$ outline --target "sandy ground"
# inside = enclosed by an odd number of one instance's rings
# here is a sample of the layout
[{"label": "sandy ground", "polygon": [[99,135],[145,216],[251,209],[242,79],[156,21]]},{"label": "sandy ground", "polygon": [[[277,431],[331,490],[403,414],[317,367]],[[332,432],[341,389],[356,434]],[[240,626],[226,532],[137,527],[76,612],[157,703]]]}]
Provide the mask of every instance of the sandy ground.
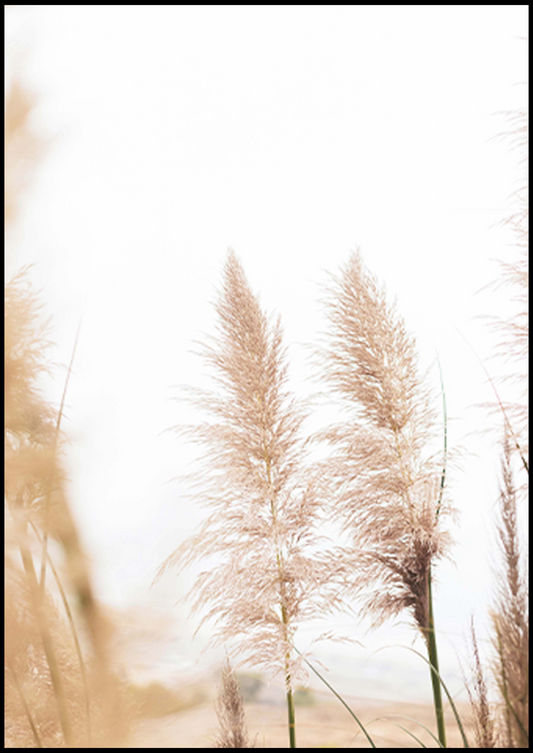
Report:
[{"label": "sandy ground", "polygon": [[[407,730],[419,737],[426,747],[439,747],[421,725],[425,725],[431,732],[435,730],[434,712],[432,706],[409,703],[394,703],[386,704],[382,701],[373,702],[349,699],[351,707],[365,725],[378,717],[388,717],[372,722],[367,728],[377,747],[402,748],[421,747],[419,743],[408,734]],[[203,748],[213,748],[217,729],[217,718],[212,704],[206,704],[156,720],[146,720],[140,723],[134,735],[131,747],[146,748],[184,747]],[[344,707],[337,701],[318,699],[316,705],[296,708],[296,721],[297,747],[306,748],[332,747],[345,748],[367,748],[371,746]],[[289,748],[285,707],[279,706],[270,706],[263,704],[245,704],[247,726],[251,737],[256,739],[256,748]],[[463,747],[461,737],[451,711],[446,713],[447,747]],[[463,704],[457,708],[463,721],[468,718],[468,708]],[[466,732],[472,745],[473,741],[472,730],[467,725]],[[411,720],[392,715],[409,716]]]}]

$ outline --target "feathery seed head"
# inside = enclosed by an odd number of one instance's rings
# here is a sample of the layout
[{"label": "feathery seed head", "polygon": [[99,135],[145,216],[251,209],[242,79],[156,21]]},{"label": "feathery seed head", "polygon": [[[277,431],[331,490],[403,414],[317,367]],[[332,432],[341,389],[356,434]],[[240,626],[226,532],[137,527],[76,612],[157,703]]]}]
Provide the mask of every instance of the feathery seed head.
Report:
[{"label": "feathery seed head", "polygon": [[442,514],[437,515],[440,475],[434,460],[423,454],[432,432],[434,418],[429,406],[429,398],[419,377],[415,343],[374,278],[366,269],[359,254],[354,254],[328,291],[327,310],[331,328],[327,347],[323,353],[325,376],[351,412],[347,421],[322,433],[321,437],[331,445],[334,454],[320,466],[332,503],[333,513],[348,524],[352,533],[354,548],[345,552],[353,571],[349,585],[363,600],[363,612],[373,615],[375,625],[407,608],[426,639],[428,624],[428,579],[431,563],[444,552],[449,541],[442,529]]},{"label": "feathery seed head", "polygon": [[214,642],[236,642],[229,654],[242,652],[247,660],[275,671],[282,670],[292,683],[300,671],[300,660],[292,657],[292,641],[298,623],[307,616],[316,616],[319,604],[322,613],[336,603],[331,587],[334,578],[325,558],[315,554],[319,538],[316,527],[319,510],[316,486],[304,475],[304,448],[299,434],[304,414],[286,392],[286,369],[280,322],[267,318],[250,289],[241,265],[233,252],[228,253],[222,287],[217,304],[218,333],[201,351],[213,374],[217,391],[192,393],[192,403],[206,415],[206,422],[186,429],[186,434],[202,444],[204,450],[194,495],[211,510],[200,531],[172,554],[159,570],[161,574],[169,565],[184,565],[213,554],[218,562],[199,576],[193,590],[193,609],[205,609],[203,620],[215,622]]}]

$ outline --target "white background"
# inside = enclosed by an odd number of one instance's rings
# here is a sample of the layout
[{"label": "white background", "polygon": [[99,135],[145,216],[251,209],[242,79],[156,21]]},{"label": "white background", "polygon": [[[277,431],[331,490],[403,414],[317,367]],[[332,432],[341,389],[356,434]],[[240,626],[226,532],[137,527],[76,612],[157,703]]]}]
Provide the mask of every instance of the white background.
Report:
[{"label": "white background", "polygon": [[[244,6],[8,6],[7,11],[7,83],[18,70],[37,99],[31,125],[47,146],[17,227],[8,234],[7,277],[27,262],[53,319],[54,359],[64,366],[46,387],[49,398],[58,405],[79,319],[83,321],[63,426],[71,441],[66,457],[72,501],[102,600],[118,608],[149,607],[167,615],[187,588],[188,578],[167,577],[155,590],[149,588],[157,566],[193,529],[202,515],[183,498],[183,487],[170,479],[187,469],[192,451],[165,429],[191,416],[170,399],[179,384],[195,384],[205,376],[192,348],[214,325],[213,302],[228,246],[234,248],[265,308],[282,314],[296,393],[312,392],[305,347],[314,344],[323,325],[319,285],[359,246],[368,267],[383,281],[418,342],[423,368],[440,358],[447,392],[451,448],[463,447],[462,467],[450,470],[450,493],[460,514],[454,533],[453,563],[443,563],[437,574],[436,612],[444,673],[461,688],[455,653],[463,653],[471,613],[483,631],[493,590],[494,514],[498,483],[497,434],[481,434],[499,420],[475,405],[494,398],[481,368],[459,333],[463,333],[484,360],[490,356],[495,340],[479,316],[507,311],[505,291],[478,292],[499,274],[495,259],[513,260],[515,237],[501,222],[516,208],[513,194],[523,183],[518,154],[498,135],[510,128],[504,112],[526,107],[527,6]],[[354,648],[349,688],[356,694],[355,675],[378,673],[386,694],[410,693],[393,667],[406,664],[418,683],[412,655],[389,651],[372,658],[369,651],[391,643],[410,643],[414,633],[400,624],[365,636],[365,627],[344,619],[326,626],[361,639],[367,648]],[[203,638],[191,645],[187,608],[179,608],[173,628],[177,649],[196,661]],[[166,652],[166,666],[173,672],[183,660]],[[347,649],[327,647],[332,665]],[[434,367],[429,376],[438,399],[438,375]],[[420,695],[430,694],[424,667]]]}]

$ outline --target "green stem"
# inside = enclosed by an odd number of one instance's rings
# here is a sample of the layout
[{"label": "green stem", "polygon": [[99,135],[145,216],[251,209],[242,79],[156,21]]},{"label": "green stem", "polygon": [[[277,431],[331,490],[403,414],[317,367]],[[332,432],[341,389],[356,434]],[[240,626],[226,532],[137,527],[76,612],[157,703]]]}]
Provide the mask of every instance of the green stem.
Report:
[{"label": "green stem", "polygon": [[294,703],[292,689],[288,686],[287,693],[288,721],[289,728],[289,732],[290,748],[296,748],[295,727],[295,716]]},{"label": "green stem", "polygon": [[432,683],[438,735],[442,747],[447,747],[446,742],[446,738],[442,697],[439,676],[439,672],[437,647],[434,620],[432,598],[432,588],[431,569],[428,574],[428,625],[427,642],[428,654],[430,665]]},{"label": "green stem", "polygon": [[[290,672],[290,648],[285,655],[285,678],[287,701],[289,734],[290,748],[296,748],[295,729],[295,715],[294,702],[292,688],[292,684]],[[282,604],[281,608],[283,624],[284,624],[286,631],[288,621],[285,606]],[[279,560],[279,553],[278,555],[278,562]]]},{"label": "green stem", "polygon": [[372,748],[377,748],[364,726],[342,697],[331,685],[295,646],[293,646],[294,649],[303,660],[309,667],[339,700],[359,726],[365,735]]},{"label": "green stem", "polygon": [[[295,715],[291,676],[290,673],[290,648],[285,655],[285,678],[288,713],[288,721],[290,748],[296,748],[295,727]],[[288,633],[288,619],[286,607],[286,597],[284,581],[284,566],[282,553],[279,550],[276,555],[280,586],[280,602],[281,612],[285,633],[285,639],[289,644]],[[263,443],[263,448],[268,484],[272,490],[271,462],[266,445]],[[275,505],[272,497],[270,503],[272,518],[275,524],[277,518]]]}]

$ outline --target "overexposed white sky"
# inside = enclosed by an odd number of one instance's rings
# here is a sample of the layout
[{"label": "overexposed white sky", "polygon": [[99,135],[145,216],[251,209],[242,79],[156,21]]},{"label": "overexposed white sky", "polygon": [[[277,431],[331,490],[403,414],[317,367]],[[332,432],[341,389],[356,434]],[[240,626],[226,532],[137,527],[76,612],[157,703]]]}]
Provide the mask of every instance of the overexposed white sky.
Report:
[{"label": "overexposed white sky", "polygon": [[[38,100],[32,123],[47,146],[17,227],[8,236],[7,275],[27,263],[53,318],[54,360],[67,364],[81,314],[83,320],[64,428],[71,439],[67,460],[71,483],[71,499],[104,601],[122,607],[150,600],[170,609],[187,582],[169,576],[155,591],[147,592],[157,566],[195,526],[201,514],[183,499],[180,484],[169,479],[187,470],[192,451],[164,429],[191,416],[170,399],[176,386],[204,379],[192,342],[214,328],[213,302],[228,246],[234,248],[265,308],[282,314],[293,370],[292,385],[300,395],[311,392],[304,345],[315,343],[323,323],[319,285],[359,246],[367,265],[384,283],[418,342],[423,366],[429,366],[438,351],[446,385],[452,447],[464,446],[463,466],[451,475],[453,497],[460,513],[452,564],[442,564],[436,607],[446,658],[461,650],[471,612],[482,622],[491,596],[491,541],[497,486],[495,439],[476,432],[497,420],[473,405],[493,398],[482,370],[457,331],[466,334],[482,358],[489,358],[494,341],[480,315],[506,311],[505,292],[477,292],[499,274],[494,259],[514,259],[513,233],[500,223],[516,208],[513,194],[524,180],[509,142],[496,137],[509,126],[503,113],[527,106],[527,6],[7,6],[7,83],[18,69]],[[386,627],[372,645],[411,640]],[[65,370],[46,386],[51,399],[59,403]]]}]

